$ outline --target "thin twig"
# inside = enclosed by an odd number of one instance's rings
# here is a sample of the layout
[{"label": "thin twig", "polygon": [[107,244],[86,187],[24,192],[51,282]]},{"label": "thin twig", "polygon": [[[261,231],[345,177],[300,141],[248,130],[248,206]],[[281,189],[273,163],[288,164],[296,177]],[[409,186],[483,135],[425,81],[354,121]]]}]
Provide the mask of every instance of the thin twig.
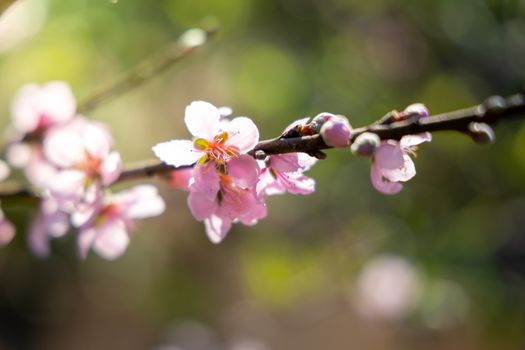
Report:
[{"label": "thin twig", "polygon": [[0,15],[2,15],[3,11],[4,13],[6,9],[14,3],[17,1],[15,0],[0,0]]},{"label": "thin twig", "polygon": [[215,27],[207,29],[191,29],[182,34],[176,41],[169,45],[152,57],[139,64],[126,75],[104,88],[90,96],[79,104],[78,112],[85,113],[91,111],[97,107],[102,103],[110,100],[139,86],[167,69],[177,62],[186,57],[196,49],[206,44],[209,40],[216,32],[218,28]]},{"label": "thin twig", "polygon": [[[418,119],[414,118],[388,124],[380,124],[374,123],[370,125],[354,129],[349,143],[354,141],[356,137],[365,132],[371,132],[377,134],[382,140],[399,139],[405,135],[417,134],[423,132],[454,131],[464,133],[468,133],[470,123],[477,122],[492,125],[502,121],[525,117],[525,96],[520,93],[506,98],[495,96],[487,99],[484,103],[467,108]],[[307,136],[288,138],[279,137],[272,139],[260,141],[249,154],[253,156],[257,153],[270,154],[279,154],[297,152],[315,153],[325,149],[332,148],[325,144],[319,134]],[[128,167],[122,172],[117,182],[121,182],[152,177],[176,170],[176,168],[157,161],[152,161],[144,164]],[[35,196],[32,192],[20,188],[18,189],[11,189],[7,192],[0,191],[0,198],[12,196]]]}]

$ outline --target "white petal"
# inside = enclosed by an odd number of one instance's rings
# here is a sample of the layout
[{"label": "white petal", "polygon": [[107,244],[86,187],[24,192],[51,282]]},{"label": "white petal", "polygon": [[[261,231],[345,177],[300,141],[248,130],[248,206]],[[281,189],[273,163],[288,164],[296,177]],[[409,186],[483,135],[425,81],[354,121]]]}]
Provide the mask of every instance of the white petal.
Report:
[{"label": "white petal", "polygon": [[115,181],[120,176],[122,168],[122,161],[119,153],[115,151],[109,154],[105,159],[102,165],[101,169],[102,183],[107,186]]},{"label": "white petal", "polygon": [[381,170],[374,164],[372,164],[371,173],[371,180],[372,184],[376,190],[384,194],[391,195],[396,194],[402,190],[403,185],[397,182],[392,182],[382,176]]},{"label": "white petal", "polygon": [[10,173],[10,169],[6,162],[0,159],[0,181],[2,181],[6,179],[9,175]]},{"label": "white petal", "polygon": [[251,150],[256,146],[259,141],[259,132],[257,127],[251,119],[246,117],[237,117],[230,122],[226,126],[224,130],[228,132],[229,138],[226,143],[229,145],[235,146],[239,149],[241,153],[246,153]]},{"label": "white petal", "polygon": [[194,148],[192,141],[186,140],[173,140],[166,142],[160,143],[154,146],[152,149],[155,154],[162,162],[175,167],[195,164],[204,153]]},{"label": "white petal", "polygon": [[409,147],[418,145],[424,142],[430,142],[432,139],[432,134],[428,132],[418,134],[414,135],[406,135],[401,138],[400,143],[402,149],[405,149]]},{"label": "white petal", "polygon": [[126,210],[126,217],[133,219],[142,219],[159,215],[163,213],[165,209],[165,203],[161,196],[158,193],[157,188],[151,185],[139,185],[127,190],[133,197],[133,199]]},{"label": "white petal", "polygon": [[216,216],[217,215],[213,215],[204,221],[206,232],[208,237],[212,243],[218,244],[224,239],[231,227],[232,222],[229,218]]},{"label": "white petal", "polygon": [[203,101],[195,101],[185,108],[185,122],[188,129],[193,136],[210,140],[219,132],[221,115],[219,109],[210,103]]},{"label": "white petal", "polygon": [[124,222],[120,220],[112,220],[104,223],[96,229],[98,232],[93,243],[93,250],[102,257],[108,260],[114,260],[123,254],[129,243],[129,237],[125,228]]}]

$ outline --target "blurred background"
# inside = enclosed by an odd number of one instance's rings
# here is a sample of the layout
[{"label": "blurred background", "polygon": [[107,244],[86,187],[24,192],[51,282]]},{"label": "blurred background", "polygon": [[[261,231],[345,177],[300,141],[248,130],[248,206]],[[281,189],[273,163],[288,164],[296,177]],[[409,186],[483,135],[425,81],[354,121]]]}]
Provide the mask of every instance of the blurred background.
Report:
[{"label": "blurred background", "polygon": [[[399,195],[388,197],[375,192],[369,181],[369,160],[357,159],[344,150],[332,151],[308,173],[317,180],[317,193],[306,197],[289,195],[269,198],[269,216],[254,227],[235,226],[221,245],[209,243],[201,223],[194,221],[186,206],[186,194],[156,182],[169,206],[165,215],[141,222],[124,257],[110,263],[92,254],[84,262],[75,256],[74,235],[53,241],[51,258],[41,260],[29,254],[24,233],[35,208],[29,203],[3,203],[4,210],[19,229],[14,242],[0,250],[0,349],[130,349],[185,350],[349,349],[524,349],[525,341],[525,124],[518,121],[497,126],[497,143],[485,148],[458,134],[435,133],[433,142],[420,147],[416,176]],[[212,43],[152,81],[95,109],[89,116],[109,124],[125,163],[152,158],[151,145],[161,141],[189,136],[182,119],[185,106],[193,100],[207,100],[219,106],[232,106],[235,115],[249,115],[259,127],[262,139],[274,137],[293,120],[325,111],[348,115],[353,126],[367,125],[392,109],[401,110],[412,102],[424,102],[434,114],[478,103],[491,94],[512,94],[525,83],[525,2],[521,0],[198,0],[21,0],[0,17],[0,127],[9,124],[9,103],[16,90],[26,82],[69,81],[80,100],[125,74],[132,66],[176,39],[186,29],[217,22],[221,29]]]}]

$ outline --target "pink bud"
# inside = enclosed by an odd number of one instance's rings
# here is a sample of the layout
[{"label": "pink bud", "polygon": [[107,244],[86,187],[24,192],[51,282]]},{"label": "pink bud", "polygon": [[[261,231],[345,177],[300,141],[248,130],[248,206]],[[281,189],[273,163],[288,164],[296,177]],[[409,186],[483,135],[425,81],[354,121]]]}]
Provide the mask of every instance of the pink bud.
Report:
[{"label": "pink bud", "polygon": [[429,112],[427,108],[424,104],[420,103],[415,103],[406,107],[404,111],[402,112],[405,116],[418,115],[422,118],[425,118],[429,116]]},{"label": "pink bud", "polygon": [[344,147],[349,145],[349,141],[351,134],[352,129],[348,121],[345,117],[339,116],[334,116],[325,122],[321,128],[320,133],[324,141],[328,146],[335,147]]}]

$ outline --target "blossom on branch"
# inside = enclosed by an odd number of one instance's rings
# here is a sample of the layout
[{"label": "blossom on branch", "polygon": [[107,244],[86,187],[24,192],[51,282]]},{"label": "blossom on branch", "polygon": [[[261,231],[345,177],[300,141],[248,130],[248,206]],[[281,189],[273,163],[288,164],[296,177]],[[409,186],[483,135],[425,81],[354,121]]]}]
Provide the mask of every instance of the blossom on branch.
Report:
[{"label": "blossom on branch", "polygon": [[153,151],[158,158],[165,163],[177,167],[196,164],[203,164],[210,161],[220,164],[224,164],[229,160],[247,152],[254,148],[259,140],[259,132],[252,120],[246,117],[239,117],[229,120],[222,118],[220,109],[207,102],[201,101],[195,101],[186,108],[185,115],[185,122],[188,129],[194,137],[194,141],[186,140],[174,140],[157,144],[153,147]]},{"label": "blossom on branch", "polygon": [[56,169],[54,165],[50,164],[43,154],[42,145],[43,140],[52,129],[73,119],[76,113],[76,100],[69,86],[65,82],[54,81],[41,85],[29,84],[19,89],[14,98],[11,105],[11,115],[12,123],[6,155],[10,164],[18,168],[23,168],[30,182],[39,187],[45,186],[47,179],[53,178]]},{"label": "blossom on branch", "polygon": [[139,185],[112,195],[107,195],[103,197],[99,197],[91,207],[87,207],[83,212],[77,212],[73,219],[75,225],[79,227],[78,244],[79,253],[82,258],[86,257],[90,249],[94,250],[97,254],[106,259],[112,260],[117,258],[123,254],[129,243],[129,231],[135,227],[135,220],[157,216],[164,212],[165,204],[155,187],[151,185]]},{"label": "blossom on branch", "polygon": [[[117,179],[121,171],[121,159],[118,153],[111,150],[112,138],[106,127],[101,123],[90,121],[82,117],[77,117],[73,120],[50,131],[44,141],[44,153],[47,159],[59,169],[48,187],[52,196],[63,205],[74,205],[80,201],[84,201],[89,193],[102,186],[107,186]],[[70,207],[65,210],[72,210]],[[94,185],[95,189],[91,189]]]},{"label": "blossom on branch", "polygon": [[282,194],[287,192],[293,194],[312,194],[315,190],[315,180],[303,174],[303,172],[307,171],[316,163],[317,159],[304,153],[287,153],[289,154],[271,155],[264,162],[260,161],[262,170],[256,188],[258,197],[265,195],[273,195]]},{"label": "blossom on branch", "polygon": [[257,161],[247,154],[259,142],[259,133],[255,124],[248,117],[225,118],[225,112],[209,103],[202,101],[197,101],[190,104],[185,110],[185,122],[191,134],[195,137],[193,141],[185,140],[174,140],[158,144],[153,147],[154,154],[167,164],[177,167],[195,164],[191,179],[184,178],[189,174],[175,172],[175,186],[184,188],[187,181],[189,191],[188,205],[195,219],[204,222],[207,234],[211,241],[215,243],[222,241],[231,227],[231,223],[240,222],[246,225],[252,225],[265,216],[267,212],[264,202],[256,197],[255,188],[260,171]]},{"label": "blossom on branch", "polygon": [[390,140],[382,141],[378,148],[377,148],[373,157],[371,171],[371,181],[376,190],[385,194],[391,195],[400,192],[403,186],[400,182],[406,182],[415,176],[416,172],[414,163],[410,156],[416,154],[417,146],[421,143],[431,141],[431,134],[427,132],[416,135],[407,135],[402,137],[400,141]]}]

